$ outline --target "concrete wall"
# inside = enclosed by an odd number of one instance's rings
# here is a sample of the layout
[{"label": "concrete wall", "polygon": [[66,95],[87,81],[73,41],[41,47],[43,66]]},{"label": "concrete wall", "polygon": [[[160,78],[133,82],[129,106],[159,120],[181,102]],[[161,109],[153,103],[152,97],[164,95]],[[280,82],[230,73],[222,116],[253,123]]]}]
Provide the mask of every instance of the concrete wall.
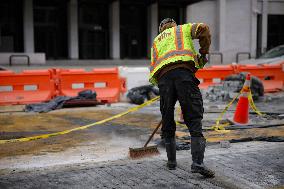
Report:
[{"label": "concrete wall", "polygon": [[9,64],[10,56],[13,55],[17,55],[13,57],[12,57],[11,61],[12,65],[27,65],[27,61],[28,61],[26,56],[28,56],[30,59],[30,64],[45,64],[46,62],[46,60],[45,53],[14,53],[10,52],[12,53],[0,53],[0,64],[7,65]]},{"label": "concrete wall", "polygon": [[252,11],[262,15],[262,27],[261,46],[261,52],[264,53],[267,49],[267,41],[268,23],[268,15],[284,15],[284,0],[258,0],[257,3],[256,8],[257,6],[256,10],[254,9]]},{"label": "concrete wall", "polygon": [[[264,52],[267,45],[267,14],[277,14],[284,15],[284,1],[278,0],[218,0],[214,1],[206,0],[188,6],[186,10],[186,18],[187,22],[203,22],[209,25],[212,36],[212,44],[210,50],[211,52],[216,51],[222,52],[224,56],[224,63],[230,63],[236,61],[236,54],[239,52],[250,52],[254,58],[255,57],[256,47],[257,25],[257,15],[262,14],[264,18],[262,24],[263,24],[262,31],[262,48]],[[196,46],[197,50],[199,48],[197,44]],[[239,58],[248,58],[246,56]],[[216,57],[212,62],[216,61]]]},{"label": "concrete wall", "polygon": [[[216,27],[217,21],[216,17],[217,15],[217,6],[215,1],[203,1],[189,6],[187,6],[186,11],[186,22],[196,23],[200,22],[205,23],[208,25],[209,25],[211,33],[212,43],[210,50],[211,51],[218,51],[218,33],[217,29],[219,29]],[[196,45],[199,43],[195,43],[196,49],[197,50],[199,49],[199,45]],[[205,14],[200,14],[203,13]]]},{"label": "concrete wall", "polygon": [[[284,0],[205,0],[186,7],[186,22],[202,22],[209,25],[212,36],[212,44],[210,50],[211,52],[218,51],[223,53],[225,63],[230,63],[235,61],[237,52],[250,52],[254,58],[256,50],[257,22],[257,15],[261,13],[263,17],[262,28],[262,51],[266,51],[267,41],[267,15],[284,15]],[[120,39],[119,6],[120,0],[115,0],[110,5],[110,57],[113,59],[120,59]],[[78,35],[77,0],[70,0],[68,4],[68,25],[69,59],[78,59]],[[33,0],[24,0],[23,7],[23,27],[24,53],[34,53],[34,37],[33,10]],[[148,24],[147,31],[147,49],[149,54],[152,41],[158,32],[158,3],[156,2],[148,6],[147,15]],[[212,62],[219,63],[219,57],[212,57]],[[198,41],[196,40],[195,45],[197,51],[199,48]],[[5,38],[3,36],[2,43],[5,43]]]},{"label": "concrete wall", "polygon": [[[218,52],[220,49],[220,42],[219,44],[220,39],[219,30],[220,32],[220,27],[218,16],[219,18],[219,13],[218,2],[216,1],[211,1],[207,0],[209,1],[204,1],[187,6],[186,11],[186,22],[196,23],[201,22],[206,24],[210,27],[211,37],[211,43],[210,52]],[[210,58],[210,63],[213,64],[220,64],[221,61],[220,56],[214,55],[213,54]],[[198,40],[194,40],[195,49],[198,51],[199,47]]]},{"label": "concrete wall", "polygon": [[241,52],[250,52],[251,34],[250,30],[251,28],[251,2],[247,0],[227,0],[226,9],[226,39],[225,37],[226,42],[225,49],[221,50],[224,54],[224,62],[230,62],[235,61],[236,53]]},{"label": "concrete wall", "polygon": [[[204,1],[191,5],[187,7],[187,22],[203,22],[209,25],[212,37],[212,44],[210,50],[211,52],[216,51],[222,52],[224,56],[224,63],[230,63],[235,61],[235,57],[237,52],[250,52],[251,50],[250,42],[251,36],[251,1],[247,0],[221,0],[217,1]],[[213,62],[219,61],[219,57],[212,57]]]},{"label": "concrete wall", "polygon": [[25,0],[23,3],[23,30],[24,36],[23,34],[24,46],[24,52],[29,53],[33,53],[34,51],[34,30],[33,13],[33,0]]},{"label": "concrete wall", "polygon": [[118,0],[113,2],[112,2],[109,8],[110,25],[110,57],[113,59],[119,59],[120,57],[120,14],[119,9],[120,5]]},{"label": "concrete wall", "polygon": [[154,39],[158,34],[158,29],[159,25],[158,20],[158,4],[156,3],[149,5],[147,11],[147,39],[147,54],[149,58],[151,55],[151,47],[153,43]]},{"label": "concrete wall", "polygon": [[79,45],[78,26],[78,4],[77,0],[70,0],[68,3],[68,43],[68,55],[70,59],[79,59]]}]

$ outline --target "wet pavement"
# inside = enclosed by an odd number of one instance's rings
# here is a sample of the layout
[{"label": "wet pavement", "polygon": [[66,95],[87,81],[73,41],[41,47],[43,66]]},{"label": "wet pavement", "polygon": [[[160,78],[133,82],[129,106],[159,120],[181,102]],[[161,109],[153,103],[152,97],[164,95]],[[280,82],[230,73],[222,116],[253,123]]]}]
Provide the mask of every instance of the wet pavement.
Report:
[{"label": "wet pavement", "polygon": [[222,148],[218,145],[208,146],[206,154],[206,164],[212,169],[216,170],[216,177],[213,179],[204,179],[201,175],[190,173],[190,151],[180,151],[177,153],[178,165],[177,170],[169,171],[164,164],[166,164],[164,150],[159,150],[163,153],[158,156],[146,158],[139,160],[131,160],[124,158],[117,160],[97,163],[92,161],[84,163],[63,165],[40,168],[35,168],[11,170],[2,171],[0,179],[0,188],[98,188],[188,188],[204,188],[208,189],[219,188],[268,188],[284,186],[284,147],[283,143],[257,142],[249,142],[247,143],[241,143],[231,144],[230,148]]},{"label": "wet pavement", "polygon": [[[261,111],[279,112],[272,116],[260,117],[254,114],[250,114],[250,119],[253,125],[249,127],[235,127],[227,133],[209,130],[222,110],[225,106],[225,102],[211,103],[205,102],[205,111],[203,124],[208,144],[206,155],[206,164],[216,171],[216,179],[205,179],[198,175],[190,172],[191,157],[189,147],[183,144],[189,144],[190,138],[186,127],[178,124],[176,133],[177,139],[184,148],[177,152],[178,168],[174,171],[167,170],[165,166],[166,162],[165,149],[159,146],[160,155],[133,161],[128,158],[128,147],[141,147],[147,139],[160,120],[159,103],[157,102],[152,105],[101,125],[59,136],[34,141],[5,144],[0,145],[0,188],[144,188],[263,188],[284,187],[284,147],[283,143],[284,131],[284,123],[282,118],[277,117],[278,113],[283,113],[283,92],[279,102],[277,99],[266,102],[256,103]],[[32,136],[61,131],[74,128],[105,119],[122,112],[134,106],[126,103],[117,103],[110,106],[101,106],[85,108],[64,109],[42,114],[20,112],[23,106],[0,107],[0,140]],[[229,110],[223,118],[233,117],[233,111]],[[159,131],[154,137],[153,142],[158,142],[160,138]],[[258,128],[272,123],[277,126]],[[178,107],[175,119],[179,119]],[[280,141],[278,142],[266,142],[268,141]]]}]

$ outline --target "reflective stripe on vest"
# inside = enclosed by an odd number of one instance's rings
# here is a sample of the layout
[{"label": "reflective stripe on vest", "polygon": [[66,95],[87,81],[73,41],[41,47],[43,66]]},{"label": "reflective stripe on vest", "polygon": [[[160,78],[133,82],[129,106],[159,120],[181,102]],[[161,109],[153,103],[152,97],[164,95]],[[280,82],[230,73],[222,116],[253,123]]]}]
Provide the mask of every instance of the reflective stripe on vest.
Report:
[{"label": "reflective stripe on vest", "polygon": [[150,70],[151,73],[156,67],[158,65],[164,60],[175,56],[181,56],[179,55],[186,56],[194,57],[194,53],[193,55],[192,51],[186,50],[173,50],[175,51],[171,51],[166,54],[162,57],[156,60],[158,61],[154,62],[153,63],[155,64],[151,65]]},{"label": "reflective stripe on vest", "polygon": [[153,45],[153,53],[152,57],[153,55],[152,59],[153,57],[153,63],[152,61],[151,65],[156,63],[158,59],[158,53],[155,43]]},{"label": "reflective stripe on vest", "polygon": [[175,34],[176,38],[175,36],[176,44],[176,49],[177,49],[179,50],[184,48],[182,32],[182,28],[179,24],[179,26],[175,27]]}]

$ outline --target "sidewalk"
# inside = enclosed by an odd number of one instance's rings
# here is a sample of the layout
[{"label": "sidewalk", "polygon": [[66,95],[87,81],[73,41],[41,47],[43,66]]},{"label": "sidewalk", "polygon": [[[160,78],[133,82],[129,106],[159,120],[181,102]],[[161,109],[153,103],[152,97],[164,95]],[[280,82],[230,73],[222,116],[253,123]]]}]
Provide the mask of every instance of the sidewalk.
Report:
[{"label": "sidewalk", "polygon": [[0,65],[0,67],[18,72],[22,71],[23,70],[29,70],[55,68],[53,67],[60,68],[80,68],[88,70],[90,70],[94,68],[100,68],[115,67],[119,66],[140,67],[148,67],[150,63],[150,60],[144,59],[133,60],[129,59],[124,59],[126,60],[55,60],[57,61],[52,60],[48,60],[47,59],[46,64],[40,65],[33,65],[29,66],[25,64],[21,65],[17,64],[11,66],[7,65]]},{"label": "sidewalk", "polygon": [[124,159],[110,162],[94,163],[93,162],[43,168],[34,168],[23,170],[13,170],[2,172],[0,179],[0,188],[98,188],[154,188],[158,189],[167,188],[202,188],[206,189],[221,188],[270,188],[278,186],[284,186],[284,158],[284,148],[283,143],[256,142],[240,143],[232,144],[230,148],[222,148],[218,145],[208,147],[206,154],[206,164],[216,171],[216,178],[212,179],[205,179],[198,175],[190,173],[190,151],[179,151],[177,155],[178,161],[178,169],[170,172],[165,166],[166,162],[165,154],[151,158],[147,158],[140,160],[135,160]]}]

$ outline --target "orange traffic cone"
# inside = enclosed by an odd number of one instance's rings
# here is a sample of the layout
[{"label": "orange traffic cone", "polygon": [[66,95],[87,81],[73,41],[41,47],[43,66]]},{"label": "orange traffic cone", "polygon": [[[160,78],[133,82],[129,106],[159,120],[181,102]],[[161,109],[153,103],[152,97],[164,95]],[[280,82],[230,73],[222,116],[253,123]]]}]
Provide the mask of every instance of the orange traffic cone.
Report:
[{"label": "orange traffic cone", "polygon": [[249,104],[248,95],[250,91],[250,87],[251,79],[249,72],[246,77],[246,79],[242,89],[242,93],[237,104],[237,105],[233,120],[234,123],[244,125],[248,123],[249,119]]}]

